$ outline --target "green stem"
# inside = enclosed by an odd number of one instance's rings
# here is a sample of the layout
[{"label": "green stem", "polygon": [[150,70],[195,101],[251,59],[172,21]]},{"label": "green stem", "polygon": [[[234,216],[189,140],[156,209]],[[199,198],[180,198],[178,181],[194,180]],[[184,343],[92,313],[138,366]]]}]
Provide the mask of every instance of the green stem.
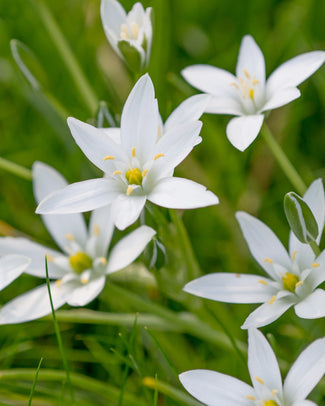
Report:
[{"label": "green stem", "polygon": [[34,0],[33,2],[46,29],[53,42],[61,56],[79,92],[92,115],[94,115],[98,107],[98,100],[90,85],[77,60],[73,54],[71,49],[67,41],[47,6],[43,0]]},{"label": "green stem", "polygon": [[281,147],[272,134],[268,126],[265,123],[262,129],[262,134],[266,143],[272,152],[275,158],[283,171],[289,180],[296,189],[300,195],[304,194],[307,188],[305,183],[292,164],[284,152]]},{"label": "green stem", "polygon": [[2,169],[19,177],[28,180],[32,181],[32,172],[28,169],[20,165],[3,158],[0,157],[0,169]]},{"label": "green stem", "polygon": [[319,247],[315,241],[311,241],[310,243],[309,241],[309,245],[313,251],[316,257],[318,257],[321,252],[320,248]]},{"label": "green stem", "polygon": [[31,389],[29,401],[28,406],[31,406],[34,393],[38,377],[40,369],[43,359],[44,358],[41,358],[38,365],[33,382],[32,389]]}]

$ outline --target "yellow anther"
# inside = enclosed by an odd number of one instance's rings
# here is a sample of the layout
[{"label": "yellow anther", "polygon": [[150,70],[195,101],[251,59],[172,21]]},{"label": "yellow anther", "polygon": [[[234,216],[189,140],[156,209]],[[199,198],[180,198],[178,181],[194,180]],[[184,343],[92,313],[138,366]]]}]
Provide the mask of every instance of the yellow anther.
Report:
[{"label": "yellow anther", "polygon": [[139,168],[135,168],[133,169],[129,169],[125,174],[125,176],[129,184],[133,184],[140,185],[142,184],[143,177],[141,172]]},{"label": "yellow anther", "polygon": [[86,277],[82,277],[81,279],[81,283],[83,284],[87,284],[89,280],[90,279]]},{"label": "yellow anther", "polygon": [[96,237],[97,235],[98,237],[99,233],[100,230],[98,225],[94,225],[93,232]]},{"label": "yellow anther", "polygon": [[107,263],[107,259],[104,257],[99,257],[100,264],[101,263],[104,265],[108,264]]},{"label": "yellow anther", "polygon": [[299,284],[299,279],[297,275],[287,272],[286,272],[285,276],[282,276],[283,286],[283,288],[292,292],[294,292],[297,285],[298,282]]},{"label": "yellow anther", "polygon": [[250,79],[250,76],[247,70],[245,69],[243,69],[243,71],[247,79]]},{"label": "yellow anther", "polygon": [[302,285],[303,283],[303,281],[298,281],[300,282],[297,282],[295,286],[296,288]]},{"label": "yellow anther", "polygon": [[149,170],[147,169],[145,169],[142,173],[142,177],[144,178],[147,174]]},{"label": "yellow anther", "polygon": [[239,87],[237,83],[233,82],[232,83],[231,81],[230,86],[233,86],[237,89],[239,89]]},{"label": "yellow anther", "polygon": [[119,170],[115,170],[113,173],[113,176],[117,175],[121,175],[123,173]]},{"label": "yellow anther", "polygon": [[273,304],[276,299],[276,296],[275,295],[273,296],[272,297],[269,301],[268,303],[271,304]]},{"label": "yellow anther", "polygon": [[274,397],[278,392],[278,390],[277,389],[273,389],[271,392],[272,396]]},{"label": "yellow anther", "polygon": [[249,97],[252,99],[254,99],[254,89],[250,89],[249,93]]},{"label": "yellow anther", "polygon": [[60,287],[62,283],[62,280],[60,279],[58,280],[56,280],[55,285],[58,287]]},{"label": "yellow anther", "polygon": [[292,259],[294,262],[297,252],[298,254],[298,251],[294,251],[292,254]]},{"label": "yellow anther", "polygon": [[259,279],[258,282],[264,285],[267,285],[267,282],[265,280],[261,279]]},{"label": "yellow anther", "polygon": [[321,267],[320,266],[320,264],[318,263],[314,263],[310,266],[313,268]]},{"label": "yellow anther", "polygon": [[256,398],[250,395],[247,395],[246,398],[247,399],[254,401],[256,400]]},{"label": "yellow anther", "polygon": [[252,82],[253,85],[255,85],[259,83],[259,80],[255,79],[253,79]]},{"label": "yellow anther", "polygon": [[108,155],[103,158],[104,161],[109,160],[114,160],[115,159],[114,156]]},{"label": "yellow anther", "polygon": [[269,258],[264,258],[263,262],[264,261],[265,262],[269,262],[267,263],[273,264],[273,260]]},{"label": "yellow anther", "polygon": [[132,157],[136,157],[136,147],[132,147],[131,152]]},{"label": "yellow anther", "polygon": [[126,193],[128,196],[132,193],[133,189],[130,185],[127,189]]},{"label": "yellow anther", "polygon": [[262,385],[264,385],[265,384],[263,380],[260,378],[256,376],[253,378]]},{"label": "yellow anther", "polygon": [[92,268],[92,260],[86,253],[82,252],[77,252],[76,254],[69,257],[69,262],[72,268],[76,273],[80,274],[84,271],[88,269]]},{"label": "yellow anther", "polygon": [[133,22],[132,24],[131,22],[131,27],[132,33],[135,39],[137,39],[139,32],[139,28],[137,23]]},{"label": "yellow anther", "polygon": [[155,155],[154,160],[156,160],[160,158],[160,157],[164,157],[164,154],[163,153],[159,153]]},{"label": "yellow anther", "polygon": [[54,258],[49,254],[46,254],[46,258],[48,262],[54,262]]},{"label": "yellow anther", "polygon": [[161,124],[158,124],[157,138],[159,139],[162,135],[162,131]]},{"label": "yellow anther", "polygon": [[75,237],[70,233],[68,233],[65,235],[66,239],[67,239],[71,241],[74,241]]},{"label": "yellow anther", "polygon": [[121,31],[120,35],[122,39],[129,39],[130,36],[127,25],[126,24],[122,24],[121,27]]}]

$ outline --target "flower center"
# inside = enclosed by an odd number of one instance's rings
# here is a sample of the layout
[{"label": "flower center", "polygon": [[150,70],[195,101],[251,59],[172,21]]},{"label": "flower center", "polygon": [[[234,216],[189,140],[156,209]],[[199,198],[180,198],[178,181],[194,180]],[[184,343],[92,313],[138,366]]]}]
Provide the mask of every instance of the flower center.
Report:
[{"label": "flower center", "polygon": [[132,39],[137,40],[139,35],[139,27],[137,23],[133,22],[132,22],[130,26],[131,27],[130,31],[126,24],[123,24],[122,23],[121,28],[120,36],[122,40]]},{"label": "flower center", "polygon": [[283,286],[283,288],[292,292],[295,292],[295,289],[299,283],[299,279],[297,275],[287,272],[286,272],[285,276],[282,276]]},{"label": "flower center", "polygon": [[140,185],[142,184],[143,177],[142,173],[139,168],[135,168],[133,169],[129,169],[125,174],[125,176],[129,184],[133,184]]},{"label": "flower center", "polygon": [[277,402],[271,399],[263,402],[263,406],[279,406]]},{"label": "flower center", "polygon": [[72,268],[76,273],[80,274],[84,271],[92,267],[92,260],[88,255],[83,252],[78,252],[74,255],[69,256],[69,262]]},{"label": "flower center", "polygon": [[242,98],[246,99],[247,98],[251,98],[249,99],[254,100],[254,96],[256,88],[256,87],[259,83],[259,82],[255,77],[255,73],[252,77],[245,68],[243,70],[244,76],[240,76],[238,77],[238,81],[237,83],[233,82],[229,84],[236,87],[235,88],[240,92]]}]

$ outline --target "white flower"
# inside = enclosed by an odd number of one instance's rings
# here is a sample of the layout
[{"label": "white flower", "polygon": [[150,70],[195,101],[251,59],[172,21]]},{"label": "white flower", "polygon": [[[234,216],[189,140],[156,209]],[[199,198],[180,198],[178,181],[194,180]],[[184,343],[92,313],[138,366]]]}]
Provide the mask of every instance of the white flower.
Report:
[{"label": "white flower", "polygon": [[[120,229],[124,229],[137,220],[147,200],[166,208],[187,209],[209,206],[218,203],[218,198],[203,186],[189,180],[173,176],[174,169],[202,139],[199,135],[202,123],[198,120],[188,119],[188,113],[183,111],[184,105],[179,106],[178,111],[168,119],[162,131],[163,136],[157,136],[161,122],[158,111],[157,101],[154,97],[154,88],[149,75],[145,75],[136,83],[125,104],[121,119],[121,129],[114,128],[105,130],[96,128],[73,118],[68,119],[69,127],[76,142],[90,160],[105,173],[104,178],[94,179],[72,184],[43,200],[37,208],[37,213],[73,213],[87,211],[112,203],[111,213],[114,224]],[[192,99],[186,104],[202,106],[202,99]]]},{"label": "white flower", "polygon": [[25,256],[19,255],[5,255],[0,258],[0,291],[10,284],[22,274],[30,263],[31,259]]},{"label": "white flower", "polygon": [[[114,228],[110,220],[110,206],[98,209],[92,212],[88,231],[82,215],[78,214],[43,216],[43,221],[62,252],[54,250],[24,238],[0,238],[0,253],[28,254],[31,258],[31,262],[25,273],[45,278],[45,256],[47,257],[49,277],[57,281],[50,284],[54,308],[56,309],[66,303],[72,306],[84,306],[95,298],[103,289],[107,275],[117,271],[127,266],[137,258],[154,235],[155,231],[149,227],[145,226],[140,227],[115,244],[106,258]],[[0,311],[0,324],[8,324],[24,322],[42,317],[50,313],[51,309],[46,283],[17,297],[2,307]],[[34,192],[37,202],[53,191],[63,187],[68,183],[56,170],[40,162],[33,164],[33,178]]]},{"label": "white flower", "polygon": [[141,70],[148,65],[150,59],[150,55],[152,39],[151,7],[144,9],[141,3],[135,3],[128,15],[117,0],[101,0],[101,17],[104,30],[107,38],[113,48],[121,58],[126,60],[130,67],[136,70]]},{"label": "white flower", "polygon": [[325,371],[325,338],[316,340],[300,354],[292,366],[282,385],[281,373],[274,353],[270,345],[261,332],[255,329],[250,329],[248,333],[249,340],[248,345],[248,367],[252,383],[252,386],[228,375],[208,370],[193,370],[182,373],[179,378],[186,390],[199,401],[209,406],[317,406],[314,402],[305,399],[323,376]]},{"label": "white flower", "polygon": [[193,86],[204,92],[213,96],[206,110],[209,113],[240,116],[230,120],[226,130],[229,141],[238,149],[243,151],[252,143],[260,131],[264,118],[264,112],[284,105],[294,100],[300,96],[300,92],[296,87],[314,73],[325,62],[325,51],[316,51],[302,54],[289,60],[281,65],[265,81],[265,65],[264,56],[252,36],[248,35],[243,38],[240,48],[236,69],[236,76],[222,69],[207,65],[196,65],[185,68],[182,72],[185,79]]},{"label": "white flower", "polygon": [[[325,279],[325,250],[317,258],[309,246],[300,242],[290,231],[289,254],[274,233],[263,223],[249,214],[239,211],[236,216],[251,252],[255,259],[268,275],[268,277],[261,277],[256,275],[223,273],[208,274],[189,283],[185,286],[184,290],[194,295],[218,301],[233,303],[264,303],[249,315],[242,328],[257,327],[265,326],[278,318],[289,308],[293,305],[297,315],[302,318],[311,319],[325,317],[325,290],[317,288]],[[312,183],[305,194],[304,199],[311,209],[318,225],[319,231],[318,244],[323,231],[325,215],[325,202],[322,181],[318,179]]]}]

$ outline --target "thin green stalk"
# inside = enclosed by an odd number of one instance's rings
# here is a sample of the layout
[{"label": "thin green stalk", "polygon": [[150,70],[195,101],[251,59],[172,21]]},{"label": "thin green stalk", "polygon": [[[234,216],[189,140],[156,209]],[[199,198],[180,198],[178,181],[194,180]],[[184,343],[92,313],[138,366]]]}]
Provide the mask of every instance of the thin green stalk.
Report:
[{"label": "thin green stalk", "polygon": [[34,392],[36,385],[38,377],[38,376],[43,359],[44,358],[41,358],[38,365],[35,375],[35,376],[31,390],[28,406],[31,406]]},{"label": "thin green stalk", "polygon": [[304,194],[307,188],[307,187],[303,180],[294,167],[284,152],[281,147],[272,134],[268,126],[264,124],[261,132],[264,139],[274,156],[283,171],[289,180],[296,189],[300,195]]},{"label": "thin green stalk", "polygon": [[321,253],[321,251],[319,247],[315,241],[311,241],[309,244],[309,245],[313,251],[316,257]]},{"label": "thin green stalk", "polygon": [[32,179],[32,172],[28,169],[20,165],[3,158],[0,157],[0,169],[2,169],[21,178],[31,181]]},{"label": "thin green stalk", "polygon": [[65,355],[61,337],[59,327],[57,322],[54,308],[51,293],[49,278],[48,273],[48,268],[47,259],[45,256],[46,281],[50,302],[52,313],[54,326],[60,352],[63,363],[66,373],[67,380],[70,392],[71,399],[73,404],[75,403],[74,401],[74,397],[72,385],[71,383],[69,370],[67,362]]},{"label": "thin green stalk", "polygon": [[67,41],[47,6],[43,0],[32,0],[37,10],[45,28],[61,56],[79,92],[92,115],[94,115],[98,107],[98,100],[88,81],[72,51]]}]

